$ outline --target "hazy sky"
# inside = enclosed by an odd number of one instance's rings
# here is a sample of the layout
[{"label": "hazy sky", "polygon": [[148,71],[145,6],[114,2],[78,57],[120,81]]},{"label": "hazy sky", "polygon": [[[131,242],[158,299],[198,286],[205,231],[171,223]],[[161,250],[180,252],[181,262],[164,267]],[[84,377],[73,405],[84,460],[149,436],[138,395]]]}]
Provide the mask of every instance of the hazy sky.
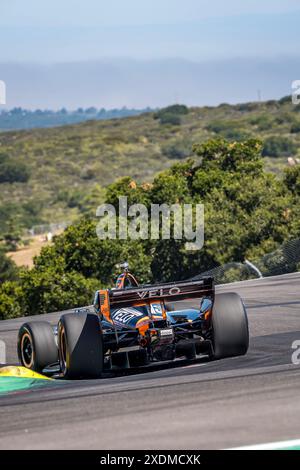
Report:
[{"label": "hazy sky", "polygon": [[149,59],[167,57],[179,57],[197,61],[207,59],[253,56],[299,55],[300,4],[299,0],[86,0],[0,0],[0,62],[9,61],[57,62],[91,60],[115,57],[142,58]]},{"label": "hazy sky", "polygon": [[43,107],[112,106],[159,106],[169,104],[177,96],[189,104],[215,104],[220,101],[232,102],[255,99],[259,89],[265,98],[279,97],[290,92],[290,81],[300,78],[300,0],[70,0],[0,0],[0,79],[5,80],[7,85],[8,106]]}]

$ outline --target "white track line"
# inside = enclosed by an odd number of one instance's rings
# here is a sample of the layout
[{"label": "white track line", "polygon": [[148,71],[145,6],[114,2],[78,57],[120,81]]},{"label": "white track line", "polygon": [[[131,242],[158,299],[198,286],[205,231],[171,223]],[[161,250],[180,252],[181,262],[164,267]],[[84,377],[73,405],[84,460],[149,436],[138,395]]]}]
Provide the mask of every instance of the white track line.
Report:
[{"label": "white track line", "polygon": [[291,447],[300,447],[300,438],[295,440],[281,441],[256,445],[246,446],[236,448],[228,449],[231,450],[266,450],[281,449],[285,449]]},{"label": "white track line", "polygon": [[216,286],[220,287],[233,286],[237,284],[241,284],[243,283],[246,285],[251,283],[258,282],[262,283],[270,280],[274,280],[282,278],[284,280],[289,278],[289,277],[293,278],[297,278],[300,274],[300,272],[298,271],[291,273],[287,273],[279,275],[267,276],[260,278],[255,278],[247,280],[235,281],[230,283],[222,284],[217,284]]}]

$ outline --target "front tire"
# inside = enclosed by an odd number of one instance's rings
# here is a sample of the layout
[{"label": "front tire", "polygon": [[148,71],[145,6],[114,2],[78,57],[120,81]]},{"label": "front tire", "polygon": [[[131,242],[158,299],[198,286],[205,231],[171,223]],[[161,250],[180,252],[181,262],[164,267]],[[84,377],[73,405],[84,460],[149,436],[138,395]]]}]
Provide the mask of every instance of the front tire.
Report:
[{"label": "front tire", "polygon": [[58,362],[58,351],[52,327],[49,322],[39,321],[34,321],[32,322],[28,322],[22,325],[19,331],[18,340],[18,355],[20,363],[27,368],[40,373],[46,366]]},{"label": "front tire", "polygon": [[74,379],[96,378],[100,376],[103,370],[103,342],[99,319],[95,314],[80,314],[70,313],[62,316],[58,325],[58,337],[59,359],[61,371],[65,378]]},{"label": "front tire", "polygon": [[249,345],[249,334],[247,314],[245,307],[239,295],[235,293],[224,293],[216,295],[213,307],[212,318],[213,346],[213,359],[219,359],[223,358],[243,355],[247,352]]}]

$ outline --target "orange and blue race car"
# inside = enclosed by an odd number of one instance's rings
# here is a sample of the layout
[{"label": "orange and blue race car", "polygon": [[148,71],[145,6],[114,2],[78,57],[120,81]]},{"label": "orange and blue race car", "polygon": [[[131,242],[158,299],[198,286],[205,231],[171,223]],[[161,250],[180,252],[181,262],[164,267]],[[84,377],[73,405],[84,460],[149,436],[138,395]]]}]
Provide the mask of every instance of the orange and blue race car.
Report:
[{"label": "orange and blue race car", "polygon": [[134,276],[129,272],[128,263],[123,263],[124,272],[118,278],[115,288],[96,291],[93,306],[78,309],[62,314],[56,327],[45,321],[34,321],[23,324],[19,330],[18,345],[18,353],[21,364],[30,369],[47,374],[57,374],[62,377],[72,379],[94,378],[99,377],[107,370],[144,367],[152,363],[159,363],[163,361],[173,361],[179,358],[193,360],[201,355],[206,355],[213,359],[243,355],[247,352],[249,341],[247,314],[241,298],[235,293],[224,293],[216,294],[212,278],[147,285],[139,285]]}]

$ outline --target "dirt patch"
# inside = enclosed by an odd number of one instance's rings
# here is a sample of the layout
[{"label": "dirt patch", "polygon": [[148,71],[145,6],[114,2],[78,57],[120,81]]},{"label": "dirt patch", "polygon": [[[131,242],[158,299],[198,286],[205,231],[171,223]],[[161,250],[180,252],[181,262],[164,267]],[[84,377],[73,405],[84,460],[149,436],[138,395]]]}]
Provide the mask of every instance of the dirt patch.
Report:
[{"label": "dirt patch", "polygon": [[46,241],[45,237],[40,236],[32,239],[31,243],[27,246],[16,251],[7,253],[8,256],[19,266],[25,266],[31,268],[33,267],[33,258],[38,255],[39,255],[42,248],[50,244],[50,242]]}]

